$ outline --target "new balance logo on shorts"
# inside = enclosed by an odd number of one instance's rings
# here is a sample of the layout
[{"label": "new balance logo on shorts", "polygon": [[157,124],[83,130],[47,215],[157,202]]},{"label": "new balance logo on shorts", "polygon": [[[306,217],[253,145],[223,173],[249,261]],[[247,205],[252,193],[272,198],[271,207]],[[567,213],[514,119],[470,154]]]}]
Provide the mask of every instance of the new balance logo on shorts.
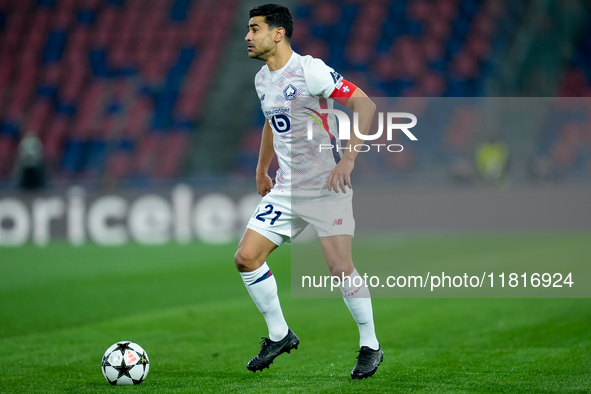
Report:
[{"label": "new balance logo on shorts", "polygon": [[338,225],[342,225],[343,223],[343,219],[335,219],[333,222],[332,226]]}]

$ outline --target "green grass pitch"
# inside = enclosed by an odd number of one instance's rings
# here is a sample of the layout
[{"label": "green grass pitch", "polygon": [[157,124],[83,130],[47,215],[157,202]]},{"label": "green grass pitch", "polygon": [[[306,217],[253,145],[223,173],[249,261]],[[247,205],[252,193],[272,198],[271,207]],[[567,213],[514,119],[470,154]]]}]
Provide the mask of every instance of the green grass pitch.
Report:
[{"label": "green grass pitch", "polygon": [[[246,370],[246,362],[257,353],[260,337],[267,334],[263,319],[249,297],[232,263],[235,245],[171,245],[155,247],[130,246],[107,248],[90,245],[75,247],[57,242],[45,248],[31,247],[0,250],[0,392],[138,392],[402,392],[591,392],[591,299],[373,299],[374,313],[378,335],[386,356],[375,377],[353,382],[348,375],[355,361],[358,337],[357,329],[343,302],[338,299],[298,299],[290,297],[289,247],[281,247],[268,261],[278,281],[282,304],[288,323],[301,339],[299,350],[279,357],[271,368],[255,374]],[[118,340],[133,340],[145,348],[152,364],[148,378],[138,387],[112,388],[101,375],[100,360],[106,348]],[[529,235],[523,238],[530,257],[538,244],[547,258],[548,245],[569,240],[569,256],[589,261],[589,234]],[[397,256],[410,258],[420,249],[423,257],[440,239],[419,236],[412,242],[397,246]],[[461,236],[449,236],[446,241],[446,258],[462,259],[475,256]],[[504,239],[512,245],[507,253],[515,253],[521,236],[492,237],[471,235],[496,250],[501,259]],[[365,247],[361,239],[356,243],[357,253]],[[432,258],[437,258],[438,251],[433,249]]]}]

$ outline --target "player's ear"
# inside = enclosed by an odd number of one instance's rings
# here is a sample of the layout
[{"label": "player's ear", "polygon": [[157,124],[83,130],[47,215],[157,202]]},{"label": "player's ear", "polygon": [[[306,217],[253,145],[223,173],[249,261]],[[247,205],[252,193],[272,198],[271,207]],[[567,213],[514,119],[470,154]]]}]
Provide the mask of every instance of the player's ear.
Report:
[{"label": "player's ear", "polygon": [[284,38],[285,34],[285,29],[281,27],[279,27],[275,29],[275,41],[278,42],[279,42]]}]

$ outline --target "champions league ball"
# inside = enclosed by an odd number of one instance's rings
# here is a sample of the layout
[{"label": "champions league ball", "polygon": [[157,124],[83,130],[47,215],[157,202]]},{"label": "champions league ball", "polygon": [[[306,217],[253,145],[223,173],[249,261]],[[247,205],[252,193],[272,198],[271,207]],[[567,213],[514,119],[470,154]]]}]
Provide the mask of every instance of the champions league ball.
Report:
[{"label": "champions league ball", "polygon": [[148,356],[144,349],[136,343],[129,341],[119,341],[108,348],[103,356],[101,365],[103,374],[107,381],[112,385],[138,385],[145,379],[149,371],[149,361]]}]

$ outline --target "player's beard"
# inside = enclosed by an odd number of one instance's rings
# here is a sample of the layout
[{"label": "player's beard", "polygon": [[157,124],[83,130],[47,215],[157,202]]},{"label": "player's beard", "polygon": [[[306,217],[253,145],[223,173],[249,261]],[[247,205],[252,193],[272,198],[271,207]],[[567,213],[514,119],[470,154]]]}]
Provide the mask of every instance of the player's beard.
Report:
[{"label": "player's beard", "polygon": [[260,60],[265,61],[270,57],[270,51],[258,51],[255,49],[254,51],[250,52],[249,51],[249,55],[252,59],[256,59]]},{"label": "player's beard", "polygon": [[266,62],[272,55],[274,51],[273,50],[273,46],[269,46],[265,47],[264,43],[260,43],[262,44],[256,45],[254,46],[253,51],[249,51],[248,53],[250,57],[250,58],[255,59],[261,60]]}]

